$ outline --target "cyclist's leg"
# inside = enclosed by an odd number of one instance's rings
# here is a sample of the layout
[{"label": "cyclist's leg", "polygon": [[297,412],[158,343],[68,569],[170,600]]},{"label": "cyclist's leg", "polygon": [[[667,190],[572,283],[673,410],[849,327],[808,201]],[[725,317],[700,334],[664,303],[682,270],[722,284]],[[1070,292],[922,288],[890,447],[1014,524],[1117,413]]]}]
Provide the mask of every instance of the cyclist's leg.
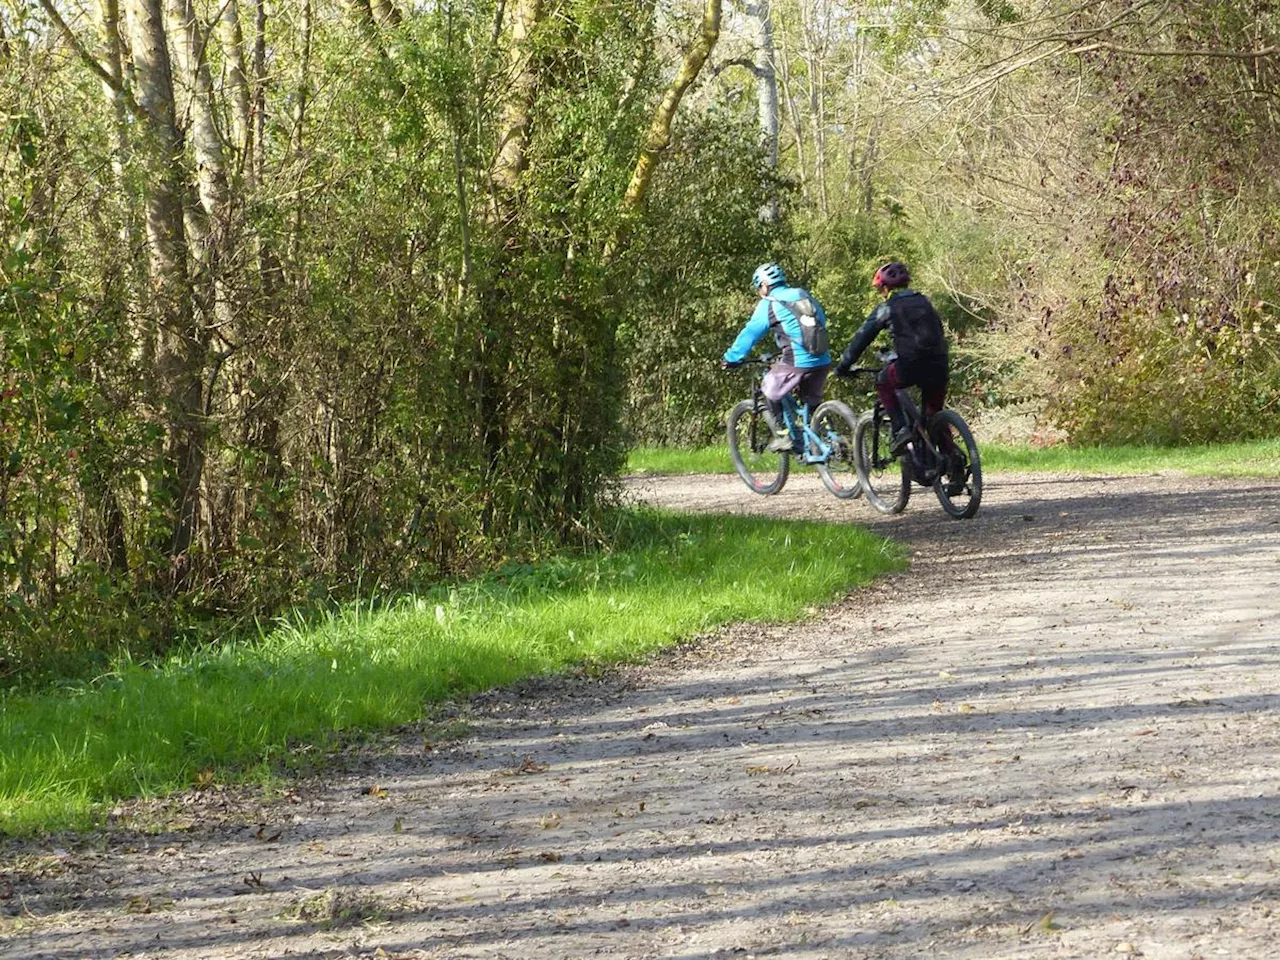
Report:
[{"label": "cyclist's leg", "polygon": [[895,436],[906,427],[906,417],[902,410],[897,397],[897,391],[906,385],[900,377],[898,362],[894,360],[877,374],[876,391],[881,404],[890,418]]},{"label": "cyclist's leg", "polygon": [[771,399],[766,396],[764,398],[766,406],[766,417],[772,430],[777,431],[784,429],[784,419],[781,401],[776,401]]},{"label": "cyclist's leg", "polygon": [[[920,385],[924,417],[928,420],[941,411],[945,406],[948,383],[948,372],[944,366],[927,372],[927,376],[921,378]],[[949,455],[957,450],[950,430],[942,430],[935,439],[942,454]]]},{"label": "cyclist's leg", "polygon": [[788,427],[783,409],[786,399],[800,380],[800,372],[794,368],[776,363],[765,375],[762,381],[761,389],[768,406],[767,414],[773,434],[769,449],[774,452],[790,452],[795,442],[792,432]]},{"label": "cyclist's leg", "polygon": [[922,384],[921,389],[924,414],[926,418],[931,417],[942,410],[945,405],[948,384],[945,379],[940,382],[936,382],[928,384]]},{"label": "cyclist's leg", "polygon": [[[945,425],[934,433],[933,439],[946,464],[946,474],[948,479],[947,494],[954,496],[962,491],[966,475],[966,463],[955,441],[950,428]],[[926,419],[931,418],[944,408],[948,384],[948,372],[944,367],[933,372],[932,378],[927,382],[921,384],[922,400]]]},{"label": "cyclist's leg", "polygon": [[801,402],[807,407],[811,416],[821,404],[830,368],[829,366],[814,368],[809,368],[805,370],[798,387]]}]

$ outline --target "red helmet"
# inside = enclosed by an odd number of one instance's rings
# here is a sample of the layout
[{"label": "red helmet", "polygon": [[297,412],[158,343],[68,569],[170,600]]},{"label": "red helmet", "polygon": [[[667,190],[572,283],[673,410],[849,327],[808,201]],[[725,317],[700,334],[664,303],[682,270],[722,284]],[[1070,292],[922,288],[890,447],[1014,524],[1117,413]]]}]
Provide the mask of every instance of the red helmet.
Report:
[{"label": "red helmet", "polygon": [[873,286],[879,289],[905,287],[910,281],[910,274],[906,266],[900,262],[894,261],[884,265],[877,270],[873,279]]}]

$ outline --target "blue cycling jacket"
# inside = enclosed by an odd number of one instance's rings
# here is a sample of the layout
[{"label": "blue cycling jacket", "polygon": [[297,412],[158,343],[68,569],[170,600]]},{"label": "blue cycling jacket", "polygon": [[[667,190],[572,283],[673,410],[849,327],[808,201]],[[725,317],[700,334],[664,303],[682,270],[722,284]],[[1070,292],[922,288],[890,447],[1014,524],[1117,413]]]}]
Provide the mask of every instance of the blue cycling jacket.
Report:
[{"label": "blue cycling jacket", "polygon": [[802,369],[826,366],[832,362],[829,351],[815,356],[803,348],[799,318],[785,305],[807,298],[816,305],[818,322],[825,328],[827,320],[824,310],[804,289],[779,285],[770,291],[769,299],[760,299],[747,323],[724,355],[723,360],[729,363],[739,363],[746,359],[760,339],[773,328],[776,342],[782,353],[779,361]]}]

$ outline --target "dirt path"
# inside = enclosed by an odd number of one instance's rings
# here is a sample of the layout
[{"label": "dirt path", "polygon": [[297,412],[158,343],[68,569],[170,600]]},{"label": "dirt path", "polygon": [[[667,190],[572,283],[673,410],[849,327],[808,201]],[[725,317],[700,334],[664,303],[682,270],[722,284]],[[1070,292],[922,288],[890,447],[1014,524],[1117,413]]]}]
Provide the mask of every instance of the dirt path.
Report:
[{"label": "dirt path", "polygon": [[192,795],[155,812],[168,829],[124,831],[64,848],[52,843],[10,850],[0,862],[0,957],[665,957],[1260,958],[1276,956],[1280,905],[1280,484],[1157,478],[1093,480],[995,477],[978,519],[950,522],[921,490],[903,518],[875,519],[861,502],[837,503],[804,477],[774,499],[754,498],[733,478],[686,478],[639,483],[638,494],[668,506],[866,522],[913,545],[912,570],[796,627],[739,627],[619,677],[544,684],[481,699],[469,708],[470,735],[446,745],[424,744],[420,732],[395,739],[342,774],[262,806],[228,794]]}]

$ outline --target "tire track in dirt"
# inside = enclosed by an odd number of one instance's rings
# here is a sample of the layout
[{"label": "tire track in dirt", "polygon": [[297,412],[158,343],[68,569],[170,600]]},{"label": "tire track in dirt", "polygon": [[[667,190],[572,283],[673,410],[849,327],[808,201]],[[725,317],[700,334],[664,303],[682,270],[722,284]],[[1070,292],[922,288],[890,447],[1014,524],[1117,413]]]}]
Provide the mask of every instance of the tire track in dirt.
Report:
[{"label": "tire track in dirt", "polygon": [[1275,653],[1280,597],[1279,484],[1162,477],[1098,479],[994,476],[976,520],[948,521],[926,490],[896,519],[827,496],[812,477],[797,476],[777,498],[755,498],[732,477],[637,480],[635,495],[667,507],[860,522],[911,544],[913,567],[796,626],[737,626],[647,665],[606,677],[547,680],[475,699],[462,713],[469,735],[425,750],[421,731],[410,731],[349,760],[348,771],[266,805],[228,794],[180,797],[161,807],[168,828],[13,849],[3,863],[10,892],[0,909],[21,903],[27,919],[0,942],[3,957],[715,957],[1271,957],[1280,898],[1280,670]]}]

